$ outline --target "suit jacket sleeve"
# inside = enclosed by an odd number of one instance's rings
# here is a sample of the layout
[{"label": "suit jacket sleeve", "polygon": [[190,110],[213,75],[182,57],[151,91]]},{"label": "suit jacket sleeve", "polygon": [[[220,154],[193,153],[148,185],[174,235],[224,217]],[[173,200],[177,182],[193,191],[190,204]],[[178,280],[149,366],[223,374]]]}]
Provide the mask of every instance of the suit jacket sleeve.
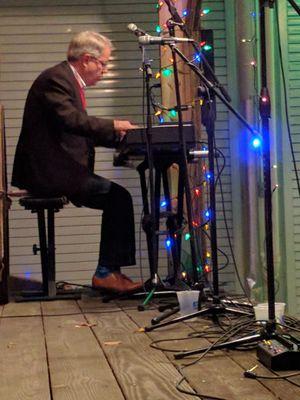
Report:
[{"label": "suit jacket sleeve", "polygon": [[45,105],[52,117],[56,119],[55,123],[59,126],[60,130],[73,134],[90,138],[96,146],[115,147],[119,140],[114,129],[113,120],[94,117],[87,115],[86,111],[81,108],[80,99],[78,103],[77,84],[74,77],[74,82],[56,76],[54,77],[50,77],[43,82],[43,98]]}]

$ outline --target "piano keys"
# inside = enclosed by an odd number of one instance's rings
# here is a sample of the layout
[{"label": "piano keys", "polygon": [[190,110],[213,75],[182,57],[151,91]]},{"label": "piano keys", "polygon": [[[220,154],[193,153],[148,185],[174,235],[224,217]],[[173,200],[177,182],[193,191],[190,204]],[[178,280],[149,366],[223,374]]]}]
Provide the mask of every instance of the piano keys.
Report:
[{"label": "piano keys", "polygon": [[[167,124],[163,124],[158,126],[153,126],[151,129],[151,140],[153,155],[155,157],[169,157],[171,158],[180,156],[180,149],[179,130],[177,125]],[[128,132],[121,141],[114,156],[114,166],[126,166],[127,161],[134,159],[143,159],[147,155],[146,140],[146,128],[138,128]],[[187,151],[189,156],[192,149],[195,149],[197,144],[194,127],[191,123],[185,123],[183,126],[183,132]]]}]

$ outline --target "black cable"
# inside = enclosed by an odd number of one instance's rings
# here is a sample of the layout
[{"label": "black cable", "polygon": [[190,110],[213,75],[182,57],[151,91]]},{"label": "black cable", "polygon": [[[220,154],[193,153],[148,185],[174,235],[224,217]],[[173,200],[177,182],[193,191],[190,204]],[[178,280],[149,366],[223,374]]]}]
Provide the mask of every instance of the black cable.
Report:
[{"label": "black cable", "polygon": [[[224,265],[218,268],[218,270],[221,270],[225,268],[229,265],[229,259],[227,255],[222,249],[218,247],[217,250],[220,253],[225,257],[225,261],[226,260]],[[201,227],[202,232],[210,241],[210,236],[203,228],[208,222],[207,220]],[[199,229],[199,227],[198,227],[194,229]]]},{"label": "black cable", "polygon": [[[186,368],[190,366],[194,365],[204,358],[217,344],[222,342],[222,340],[224,341],[226,337],[230,334],[230,330],[226,332],[221,336],[214,342],[204,351],[200,357],[188,364],[186,364],[179,368],[179,371],[182,375],[182,371]],[[196,393],[190,392],[180,388],[181,383],[185,381],[189,382],[185,376],[181,376],[183,377],[176,383],[176,389],[182,393],[200,398],[203,400],[206,399],[211,399],[224,400],[226,399],[221,399],[217,397],[203,395]],[[227,338],[226,341],[228,340]]]},{"label": "black cable", "polygon": [[249,370],[248,370],[244,372],[244,376],[248,378],[257,379],[278,379],[285,379],[293,377],[300,375],[300,372],[298,372],[286,375],[271,376],[261,375],[256,374]]},{"label": "black cable", "polygon": [[261,379],[280,380],[285,380],[294,385],[297,387],[300,387],[300,384],[298,384],[295,382],[289,379],[290,378],[295,377],[300,375],[300,372],[290,374],[286,375],[268,376],[264,375],[260,375],[256,374],[250,370],[248,370],[244,372],[244,376],[247,378],[254,379]]}]

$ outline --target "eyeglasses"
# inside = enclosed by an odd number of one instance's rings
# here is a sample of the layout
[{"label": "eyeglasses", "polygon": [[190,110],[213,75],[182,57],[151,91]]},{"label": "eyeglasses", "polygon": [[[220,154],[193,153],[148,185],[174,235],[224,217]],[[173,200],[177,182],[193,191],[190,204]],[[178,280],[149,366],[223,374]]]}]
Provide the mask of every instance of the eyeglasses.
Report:
[{"label": "eyeglasses", "polygon": [[105,62],[99,59],[94,56],[91,56],[91,59],[96,62],[97,65],[101,65],[103,69],[104,68],[107,68],[108,64],[108,62]]}]

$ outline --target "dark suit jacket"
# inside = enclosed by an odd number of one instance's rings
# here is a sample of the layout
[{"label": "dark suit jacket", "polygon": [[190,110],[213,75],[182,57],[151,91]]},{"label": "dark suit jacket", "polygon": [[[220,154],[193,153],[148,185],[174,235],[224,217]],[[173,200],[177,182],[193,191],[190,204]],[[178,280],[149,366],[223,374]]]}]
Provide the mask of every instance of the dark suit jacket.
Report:
[{"label": "dark suit jacket", "polygon": [[[43,72],[34,82],[28,94],[25,106],[22,128],[16,151],[13,170],[12,185],[28,190],[33,193],[49,196],[57,195],[76,196],[87,177],[92,173],[94,165],[94,146],[114,147],[117,143],[117,137],[113,127],[113,120],[104,119],[88,116],[82,106],[78,84],[70,67],[66,61]],[[107,184],[103,181],[103,192],[107,191]]]}]

